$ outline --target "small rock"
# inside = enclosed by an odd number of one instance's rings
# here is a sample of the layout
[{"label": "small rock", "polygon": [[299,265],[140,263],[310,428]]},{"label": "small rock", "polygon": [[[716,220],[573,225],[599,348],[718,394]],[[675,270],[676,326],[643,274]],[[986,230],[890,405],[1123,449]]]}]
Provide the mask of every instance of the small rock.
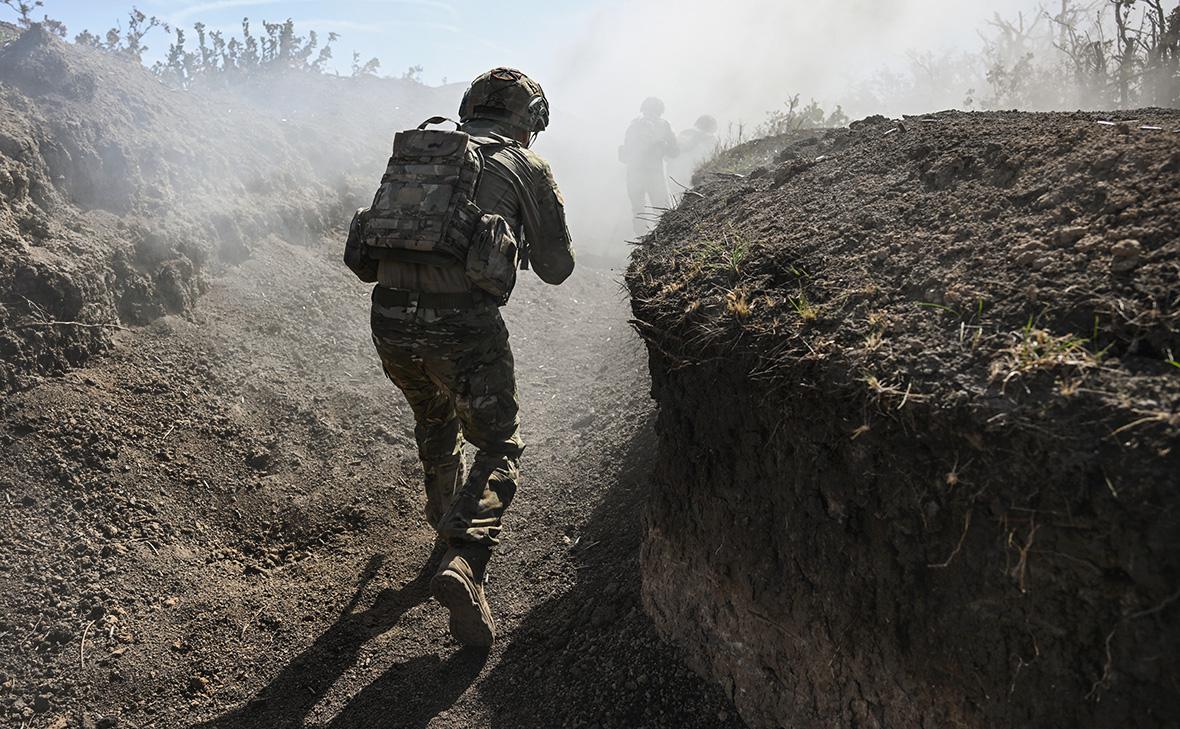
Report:
[{"label": "small rock", "polygon": [[1056,241],[1059,246],[1066,247],[1070,247],[1080,240],[1089,232],[1087,227],[1081,226],[1065,227],[1057,231],[1056,237]]},{"label": "small rock", "polygon": [[1122,157],[1122,153],[1112,150],[1103,154],[1092,164],[1091,169],[1093,173],[1100,176],[1108,174],[1116,169]]},{"label": "small rock", "polygon": [[1142,247],[1139,241],[1135,239],[1122,239],[1115,244],[1112,248],[1112,254],[1116,257],[1122,257],[1137,256],[1142,254]]},{"label": "small rock", "polygon": [[1028,249],[1019,253],[1016,258],[1016,262],[1021,265],[1029,266],[1040,257],[1040,251],[1036,249]]},{"label": "small rock", "polygon": [[1142,247],[1138,240],[1132,239],[1125,239],[1117,242],[1111,249],[1112,255],[1111,270],[1116,273],[1126,273],[1137,267],[1143,262]]},{"label": "small rock", "polygon": [[33,710],[38,713],[44,713],[48,711],[50,707],[49,696],[42,694],[37,696],[36,696],[33,702]]}]

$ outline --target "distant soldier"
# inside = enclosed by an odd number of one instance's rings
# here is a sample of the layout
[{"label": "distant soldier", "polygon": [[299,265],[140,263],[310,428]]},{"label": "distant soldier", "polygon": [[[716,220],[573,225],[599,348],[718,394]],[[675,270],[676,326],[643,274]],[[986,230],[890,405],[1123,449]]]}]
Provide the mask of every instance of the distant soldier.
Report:
[{"label": "distant soldier", "polygon": [[[547,128],[550,108],[541,86],[516,69],[497,68],[476,78],[461,101],[459,132],[423,129],[441,117],[398,135],[392,157],[372,207],[357,212],[344,259],[362,280],[374,281],[371,320],[373,339],[387,377],[403,392],[415,415],[418,452],[425,471],[426,517],[449,547],[430,585],[435,598],[450,611],[450,631],[464,645],[489,646],[496,632],[484,591],[487,564],[518,485],[518,460],[522,453],[513,357],[498,306],[506,302],[518,270],[529,263],[544,282],[560,285],[573,271],[574,256],[560,194],[547,162],[528,149],[536,135]],[[464,439],[478,448],[469,474],[465,474],[462,450]]]},{"label": "distant soldier", "polygon": [[627,189],[632,209],[634,229],[637,234],[644,234],[650,228],[643,216],[649,207],[655,209],[668,209],[669,197],[665,169],[665,160],[675,158],[679,152],[676,138],[669,123],[662,118],[665,106],[659,98],[649,97],[641,105],[641,116],[631,122],[626,132],[624,143],[619,149],[619,160],[627,166]]},{"label": "distant soldier", "polygon": [[718,126],[717,120],[712,115],[701,115],[692,128],[681,131],[678,136],[678,143],[680,154],[674,164],[669,164],[669,174],[677,182],[685,186],[691,186],[691,178],[697,167],[714,153],[718,144],[716,133]]}]

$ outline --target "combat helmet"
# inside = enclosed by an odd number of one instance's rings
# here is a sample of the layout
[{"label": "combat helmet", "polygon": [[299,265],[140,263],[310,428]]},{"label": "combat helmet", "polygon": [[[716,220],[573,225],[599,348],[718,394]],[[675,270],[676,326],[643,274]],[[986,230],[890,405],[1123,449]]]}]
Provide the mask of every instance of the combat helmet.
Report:
[{"label": "combat helmet", "polygon": [[536,134],[547,129],[549,118],[549,104],[541,86],[519,70],[501,67],[482,74],[474,80],[464,95],[459,108],[460,121],[464,123],[472,119],[481,118],[500,120],[529,133]]},{"label": "combat helmet", "polygon": [[710,134],[715,133],[718,128],[718,123],[715,117],[707,114],[699,117],[694,126],[699,130],[705,133]]},{"label": "combat helmet", "polygon": [[665,112],[665,104],[660,98],[654,97],[648,97],[641,103],[640,108],[641,113],[645,115],[659,117]]}]

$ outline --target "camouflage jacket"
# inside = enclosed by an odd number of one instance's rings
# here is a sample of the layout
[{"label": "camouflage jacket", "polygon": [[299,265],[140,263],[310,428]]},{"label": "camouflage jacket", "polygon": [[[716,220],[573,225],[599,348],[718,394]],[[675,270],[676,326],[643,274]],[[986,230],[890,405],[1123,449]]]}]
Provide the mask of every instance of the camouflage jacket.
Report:
[{"label": "camouflage jacket", "polygon": [[619,159],[630,168],[649,170],[662,170],[665,158],[675,158],[679,153],[677,140],[668,121],[663,119],[644,116],[633,120],[626,131],[624,143],[619,149]]},{"label": "camouflage jacket", "polygon": [[[571,274],[574,266],[574,251],[565,218],[563,200],[548,164],[538,155],[518,143],[511,142],[485,158],[485,166],[474,200],[483,212],[500,214],[519,238],[528,241],[530,266],[545,283],[559,284]],[[382,260],[378,270],[378,284],[387,287],[434,293],[456,293],[471,290],[462,262],[451,266],[431,266]],[[498,134],[496,122],[474,119],[462,128],[475,138],[490,137],[499,141],[510,141]]]}]

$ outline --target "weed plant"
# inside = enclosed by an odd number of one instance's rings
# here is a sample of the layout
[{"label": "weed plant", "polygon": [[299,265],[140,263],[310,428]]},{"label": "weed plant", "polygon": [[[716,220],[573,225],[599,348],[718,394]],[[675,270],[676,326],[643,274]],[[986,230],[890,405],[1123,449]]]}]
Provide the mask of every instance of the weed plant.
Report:
[{"label": "weed plant", "polygon": [[[240,36],[228,36],[221,30],[210,30],[206,24],[197,21],[192,27],[193,45],[189,32],[133,7],[128,14],[125,28],[121,22],[100,35],[84,30],[73,38],[77,44],[113,53],[123,54],[141,62],[149,48],[144,41],[156,28],[172,37],[165,59],[152,64],[151,69],[163,82],[178,88],[187,88],[201,80],[227,80],[249,74],[287,71],[326,73],[333,56],[332,45],[340,36],[330,32],[322,44],[320,35],[313,30],[301,36],[290,18],[282,22],[262,22],[262,33],[256,33],[249,18],[242,19]],[[68,35],[64,24],[47,16],[37,21],[33,13],[43,7],[43,0],[0,0],[17,15],[17,27],[27,29],[36,24],[63,38]],[[381,62],[375,58],[362,62],[359,54],[353,53],[352,70],[353,77],[376,76]],[[421,83],[422,66],[411,66],[401,78]]]}]

